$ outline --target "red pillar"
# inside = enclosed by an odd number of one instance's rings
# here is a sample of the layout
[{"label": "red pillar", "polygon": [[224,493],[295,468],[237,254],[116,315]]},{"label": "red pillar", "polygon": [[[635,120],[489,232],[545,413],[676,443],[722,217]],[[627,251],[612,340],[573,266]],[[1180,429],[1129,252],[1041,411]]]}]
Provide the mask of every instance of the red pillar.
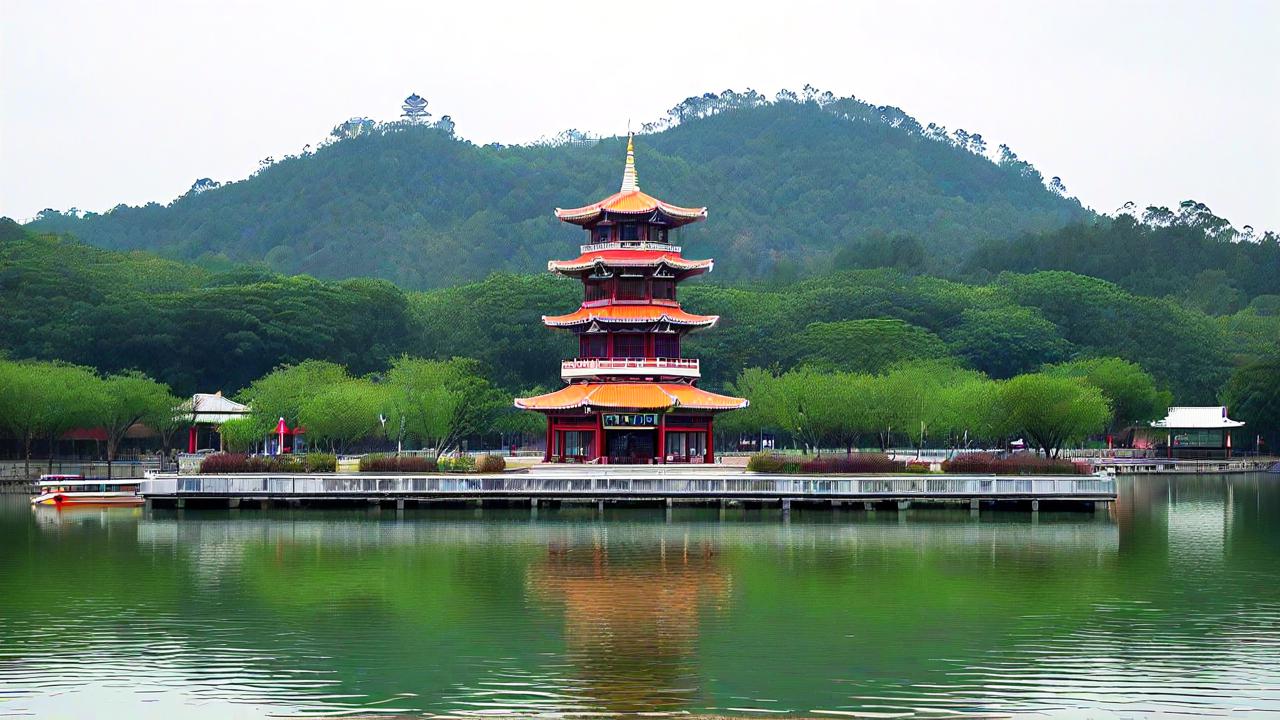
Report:
[{"label": "red pillar", "polygon": [[188,446],[188,453],[194,453],[197,449],[197,426],[193,424],[189,429]]},{"label": "red pillar", "polygon": [[666,463],[666,439],[665,414],[660,414],[659,418],[657,452],[660,463]]},{"label": "red pillar", "polygon": [[546,441],[544,455],[544,462],[550,462],[552,455],[553,429],[553,420],[551,416],[547,416],[547,424]]},{"label": "red pillar", "polygon": [[714,463],[714,445],[713,422],[713,418],[708,416],[706,436],[706,450],[705,463]]},{"label": "red pillar", "polygon": [[595,434],[595,458],[607,463],[607,459],[605,459],[605,449],[604,437],[605,433],[603,423],[603,413],[596,413],[597,421],[597,426]]}]

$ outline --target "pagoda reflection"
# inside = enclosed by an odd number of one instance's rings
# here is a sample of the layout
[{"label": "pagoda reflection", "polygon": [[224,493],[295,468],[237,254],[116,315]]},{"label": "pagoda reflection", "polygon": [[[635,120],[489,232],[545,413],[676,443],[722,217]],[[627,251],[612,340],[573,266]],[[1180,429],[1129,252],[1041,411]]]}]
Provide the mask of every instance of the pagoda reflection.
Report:
[{"label": "pagoda reflection", "polygon": [[530,567],[527,578],[530,595],[537,600],[564,606],[566,657],[582,684],[581,690],[600,711],[629,712],[676,710],[686,706],[698,692],[700,681],[696,658],[701,611],[721,612],[728,605],[732,579],[718,564],[718,547],[708,539],[690,540],[687,535],[674,539],[660,538],[656,544],[611,545],[602,534],[587,544],[550,543],[545,558]]}]

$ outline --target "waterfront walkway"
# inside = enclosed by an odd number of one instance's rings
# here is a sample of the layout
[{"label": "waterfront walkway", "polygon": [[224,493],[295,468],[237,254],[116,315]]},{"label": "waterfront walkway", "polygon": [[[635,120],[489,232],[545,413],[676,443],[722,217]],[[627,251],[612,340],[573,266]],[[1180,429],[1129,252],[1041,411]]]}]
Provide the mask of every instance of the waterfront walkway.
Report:
[{"label": "waterfront walkway", "polygon": [[140,493],[153,503],[185,506],[187,500],[238,507],[241,502],[312,504],[331,502],[393,502],[397,505],[446,501],[537,502],[705,502],[728,501],[779,504],[786,510],[792,502],[865,503],[870,510],[875,504],[892,503],[903,509],[913,503],[962,504],[976,509],[980,503],[1023,504],[1037,510],[1042,502],[1090,507],[1111,502],[1116,498],[1116,480],[1108,476],[872,475],[805,476],[752,473],[736,468],[712,465],[697,467],[647,466],[540,466],[529,471],[492,474],[270,474],[204,475],[155,474],[141,483]]}]

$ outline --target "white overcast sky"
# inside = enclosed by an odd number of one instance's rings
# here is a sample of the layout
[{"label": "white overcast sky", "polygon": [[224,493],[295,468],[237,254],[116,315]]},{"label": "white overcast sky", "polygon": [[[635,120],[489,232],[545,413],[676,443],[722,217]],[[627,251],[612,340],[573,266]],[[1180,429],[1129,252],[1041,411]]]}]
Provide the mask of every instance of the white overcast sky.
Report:
[{"label": "white overcast sky", "polygon": [[752,87],[766,93],[807,84],[880,104],[897,105],[920,120],[982,133],[992,145],[1006,142],[1047,176],[1058,175],[1089,207],[1108,212],[1127,201],[1170,205],[1194,197],[1237,224],[1280,229],[1280,0],[1175,2],[770,2],[446,2],[83,2],[0,0],[0,213],[26,220],[44,207],[103,210],[120,203],[169,202],[200,176],[229,181],[247,176],[261,158],[296,152],[351,115],[393,119],[410,91],[425,96],[434,114],[451,114],[461,135],[475,142],[524,142],[571,127],[608,135],[657,117],[689,94]]}]

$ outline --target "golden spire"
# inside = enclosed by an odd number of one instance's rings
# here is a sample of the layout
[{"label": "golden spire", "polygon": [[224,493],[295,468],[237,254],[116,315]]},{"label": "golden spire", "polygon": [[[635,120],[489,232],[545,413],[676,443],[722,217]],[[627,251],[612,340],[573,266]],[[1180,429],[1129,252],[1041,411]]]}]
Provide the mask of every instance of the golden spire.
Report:
[{"label": "golden spire", "polygon": [[623,178],[620,191],[624,193],[639,190],[638,178],[635,166],[633,136],[630,132],[628,136],[627,152]]}]

